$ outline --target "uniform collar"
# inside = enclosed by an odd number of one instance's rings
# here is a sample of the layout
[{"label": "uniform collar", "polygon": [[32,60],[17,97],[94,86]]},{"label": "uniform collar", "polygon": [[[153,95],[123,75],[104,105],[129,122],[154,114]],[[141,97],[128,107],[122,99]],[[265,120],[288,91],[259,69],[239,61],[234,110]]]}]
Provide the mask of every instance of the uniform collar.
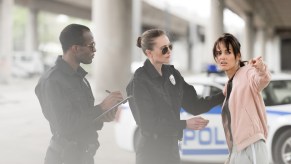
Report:
[{"label": "uniform collar", "polygon": [[[148,58],[144,63],[144,66],[149,75],[153,78],[157,78],[161,77],[161,76],[150,61]],[[165,70],[164,72],[164,65],[162,65],[162,72],[164,75]]]},{"label": "uniform collar", "polygon": [[65,61],[63,59],[61,55],[59,55],[55,63],[58,68],[63,72],[67,74],[72,76],[75,75],[81,76],[83,79],[87,74],[87,73],[80,65],[77,69],[77,71],[76,71]]}]

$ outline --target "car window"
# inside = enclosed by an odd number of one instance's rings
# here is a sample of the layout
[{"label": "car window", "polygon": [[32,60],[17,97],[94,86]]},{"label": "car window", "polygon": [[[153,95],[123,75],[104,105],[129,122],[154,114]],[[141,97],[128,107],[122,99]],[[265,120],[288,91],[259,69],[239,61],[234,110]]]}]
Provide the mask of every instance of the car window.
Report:
[{"label": "car window", "polygon": [[204,88],[205,88],[205,86],[201,84],[193,84],[194,87],[196,91],[199,96],[202,96]]},{"label": "car window", "polygon": [[206,84],[198,84],[197,83],[193,84],[193,85],[198,95],[202,97],[212,95],[214,95],[222,91],[221,90],[221,89],[215,86],[210,85]]},{"label": "car window", "polygon": [[262,95],[266,105],[269,106],[276,105],[291,104],[291,80],[280,80],[276,81],[271,81],[267,87],[263,90]]}]

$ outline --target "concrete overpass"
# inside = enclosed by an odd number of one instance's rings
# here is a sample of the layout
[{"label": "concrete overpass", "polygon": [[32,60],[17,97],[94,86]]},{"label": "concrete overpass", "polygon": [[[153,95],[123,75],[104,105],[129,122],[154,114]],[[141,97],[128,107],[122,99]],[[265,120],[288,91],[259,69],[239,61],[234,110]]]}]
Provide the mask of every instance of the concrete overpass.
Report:
[{"label": "concrete overpass", "polygon": [[[92,11],[93,7],[92,0],[81,0],[83,1],[75,0],[14,0],[16,5],[19,5],[27,7],[31,9],[38,10],[46,11],[59,14],[63,14],[82,19],[92,20],[93,16],[92,15]],[[137,2],[141,8],[141,22],[143,26],[154,27],[166,28],[166,24],[165,20],[171,19],[171,28],[169,30],[179,35],[186,35],[187,25],[188,27],[188,21],[181,18],[175,15],[171,14],[167,14],[163,11],[159,9],[152,6],[145,1]],[[121,0],[121,4],[126,5],[127,10],[130,10],[134,4],[134,1],[141,1],[139,0],[133,0],[133,2],[130,0]],[[112,0],[112,6],[118,7]],[[107,12],[111,12],[110,10]]]},{"label": "concrete overpass", "polygon": [[291,1],[287,0],[235,0],[237,1],[230,0],[226,0],[227,7],[229,8],[239,15],[243,17],[246,15],[252,15],[254,22],[255,27],[258,27],[265,26],[269,28],[274,30],[275,33],[277,33],[281,34],[281,31],[284,30],[291,31],[290,26],[291,28],[291,11],[290,9],[291,5]]},{"label": "concrete overpass", "polygon": [[[255,56],[259,54],[264,54],[270,65],[278,65],[272,68],[275,72],[286,71],[291,71],[291,39],[291,9],[290,11],[291,4],[291,0],[229,0],[225,0],[227,7],[236,13],[244,19],[246,24],[246,30],[245,37],[247,41],[245,43],[249,48],[246,52]],[[253,41],[259,41],[256,43]]]},{"label": "concrete overpass", "polygon": [[[145,0],[81,0],[0,0],[1,21],[0,25],[1,35],[0,45],[1,47],[1,62],[7,65],[1,64],[2,70],[9,66],[9,62],[7,58],[7,54],[12,54],[12,13],[12,8],[14,4],[28,7],[30,9],[29,26],[27,33],[32,35],[27,37],[27,50],[30,51],[36,49],[37,35],[35,32],[37,27],[36,17],[39,10],[68,15],[85,19],[92,20],[94,27],[92,30],[95,36],[96,44],[102,47],[100,51],[103,55],[96,55],[94,63],[94,71],[95,77],[98,81],[96,90],[97,96],[103,97],[105,93],[103,93],[104,89],[117,90],[124,90],[127,83],[130,78],[130,64],[132,54],[136,54],[138,50],[134,47],[136,38],[140,35],[142,27],[158,27],[166,29],[174,33],[178,36],[187,36],[188,21],[149,5]],[[246,60],[258,54],[263,54],[270,61],[275,61],[277,68],[272,68],[277,72],[281,72],[281,49],[280,44],[283,38],[290,39],[291,23],[290,19],[291,12],[288,8],[291,4],[288,0],[211,0],[211,14],[208,27],[212,27],[205,32],[207,48],[210,50],[213,43],[219,35],[224,32],[223,17],[223,9],[228,8],[241,16],[244,20],[246,25],[243,40],[243,50]],[[194,60],[194,65],[200,66],[214,59],[209,55],[192,54],[194,59],[203,58],[199,60]],[[267,51],[270,46],[271,52]]]},{"label": "concrete overpass", "polygon": [[[29,8],[29,14],[26,41],[26,51],[31,52],[37,49],[37,17],[38,11],[46,11],[58,14],[63,14],[83,19],[92,20],[94,27],[93,31],[97,45],[102,48],[98,51],[105,55],[96,55],[94,64],[95,76],[104,80],[103,84],[98,83],[100,89],[96,88],[103,91],[105,87],[112,90],[124,88],[130,78],[130,67],[132,54],[136,54],[141,55],[139,50],[134,46],[136,39],[140,34],[143,29],[157,27],[165,29],[170,32],[175,36],[184,37],[187,35],[188,21],[154,7],[144,1],[136,0],[85,0],[81,1],[77,0],[0,0],[2,17],[0,24],[1,34],[0,32],[1,61],[6,64],[1,66],[0,73],[4,78],[9,76],[9,63],[10,65],[9,55],[3,54],[12,54],[12,50],[13,40],[7,42],[6,38],[11,38],[12,34],[12,13],[12,9],[13,5],[19,5]],[[110,80],[113,79],[121,79],[118,82]]]}]

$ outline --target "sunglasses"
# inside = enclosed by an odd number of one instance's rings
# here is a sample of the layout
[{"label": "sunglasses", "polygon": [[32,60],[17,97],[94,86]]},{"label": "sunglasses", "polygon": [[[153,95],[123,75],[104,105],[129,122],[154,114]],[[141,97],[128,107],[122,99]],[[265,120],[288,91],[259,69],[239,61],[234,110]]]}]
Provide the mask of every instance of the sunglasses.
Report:
[{"label": "sunglasses", "polygon": [[92,51],[94,51],[95,47],[95,42],[92,43],[84,46],[90,47],[88,48]]},{"label": "sunglasses", "polygon": [[95,42],[92,43],[87,45],[78,45],[83,47],[87,47],[91,50],[89,51],[94,51],[95,48],[96,50],[95,46]]},{"label": "sunglasses", "polygon": [[171,44],[162,48],[161,49],[163,55],[167,54],[169,51],[170,49],[171,51],[173,49],[173,45]]}]

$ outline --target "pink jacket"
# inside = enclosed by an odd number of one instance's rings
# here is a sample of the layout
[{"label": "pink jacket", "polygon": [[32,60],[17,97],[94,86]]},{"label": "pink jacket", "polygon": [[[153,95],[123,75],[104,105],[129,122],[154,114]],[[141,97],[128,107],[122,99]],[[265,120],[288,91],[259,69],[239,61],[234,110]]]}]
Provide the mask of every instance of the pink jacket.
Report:
[{"label": "pink jacket", "polygon": [[[261,95],[261,91],[268,85],[271,77],[270,73],[265,64],[264,70],[259,70],[249,65],[240,68],[236,73],[233,79],[232,85],[232,89],[229,100],[229,107],[231,118],[231,127],[233,139],[233,143],[236,147],[238,151],[242,150],[253,143],[261,139],[266,140],[268,134],[267,121],[265,106],[263,99]],[[230,140],[230,136],[226,119],[222,120],[224,128],[227,143],[230,150],[232,148],[232,144]],[[225,84],[224,93],[226,95],[226,86]]]}]

